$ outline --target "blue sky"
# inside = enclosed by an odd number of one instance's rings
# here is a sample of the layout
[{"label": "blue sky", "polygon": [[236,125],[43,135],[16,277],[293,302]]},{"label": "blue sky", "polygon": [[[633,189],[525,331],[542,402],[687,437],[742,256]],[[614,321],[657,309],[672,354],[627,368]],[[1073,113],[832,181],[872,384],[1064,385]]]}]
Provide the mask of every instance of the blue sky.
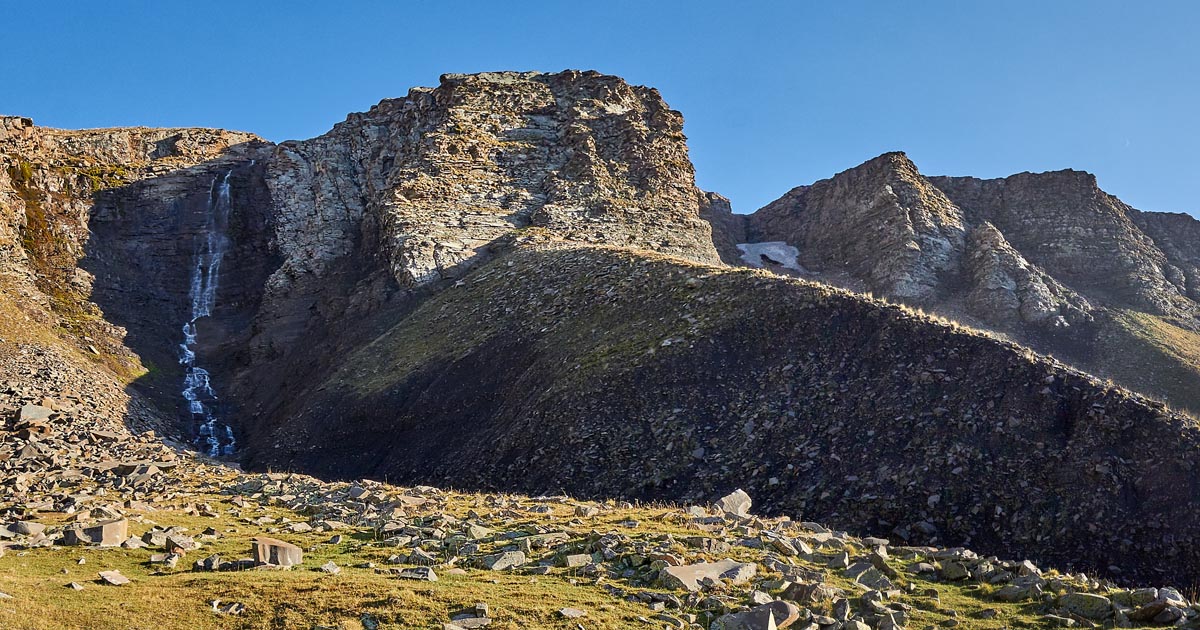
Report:
[{"label": "blue sky", "polygon": [[683,112],[700,186],[730,196],[737,212],[753,211],[798,184],[810,183],[890,150],[905,150],[926,174],[968,174],[990,178],[1018,172],[1074,168],[1096,172],[1102,187],[1143,210],[1200,212],[1194,185],[1200,166],[1200,1],[1117,2],[1108,0],[803,2],[439,2],[12,2],[0,0],[0,13],[10,20],[4,31],[5,75],[0,84],[0,112],[30,116],[40,125],[73,128],[126,125],[222,127],[252,131],[274,141],[317,136],[352,111],[363,111],[382,98],[401,96],[413,85],[436,85],[440,73],[509,69],[555,71],[567,68],[594,69],[658,88],[672,107]]}]

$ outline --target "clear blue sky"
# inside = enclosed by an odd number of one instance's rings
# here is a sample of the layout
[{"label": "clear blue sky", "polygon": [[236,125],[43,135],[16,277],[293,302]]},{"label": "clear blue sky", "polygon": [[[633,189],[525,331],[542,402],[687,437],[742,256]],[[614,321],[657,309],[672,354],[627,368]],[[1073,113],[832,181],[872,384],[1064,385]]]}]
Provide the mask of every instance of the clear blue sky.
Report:
[{"label": "clear blue sky", "polygon": [[1071,167],[1095,172],[1102,186],[1140,209],[1200,212],[1196,184],[1200,161],[1200,1],[1119,2],[1104,0],[969,1],[681,2],[371,2],[167,1],[1,2],[5,72],[0,84],[0,112],[32,116],[38,124],[69,128],[127,125],[223,127],[251,131],[275,141],[319,135],[352,111],[363,111],[382,98],[401,96],[413,85],[436,85],[439,74],[504,69],[595,69],[659,88],[671,106],[683,112],[700,186],[730,196],[738,212],[752,211],[796,185],[810,183],[890,150],[906,150],[926,174],[969,174],[986,177]]}]

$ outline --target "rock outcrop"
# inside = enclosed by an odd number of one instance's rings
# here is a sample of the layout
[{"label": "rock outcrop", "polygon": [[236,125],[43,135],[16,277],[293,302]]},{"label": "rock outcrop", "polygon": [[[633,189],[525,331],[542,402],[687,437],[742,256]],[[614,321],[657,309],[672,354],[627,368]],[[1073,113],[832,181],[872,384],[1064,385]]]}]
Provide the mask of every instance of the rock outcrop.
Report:
[{"label": "rock outcrop", "polygon": [[1080,172],[1024,173],[993,181],[964,177],[924,177],[902,153],[889,153],[821,182],[797,188],[745,219],[748,242],[781,242],[798,248],[804,274],[774,267],[777,272],[814,278],[932,309],[945,316],[1001,333],[1041,351],[1059,356],[1088,371],[1192,410],[1200,409],[1200,346],[1191,339],[1200,329],[1200,304],[1194,301],[1200,222],[1185,216],[1136,211],[1099,188],[1093,175]]},{"label": "rock outcrop", "polygon": [[0,117],[0,286],[3,297],[33,325],[63,331],[74,346],[123,375],[132,376],[143,370],[130,348],[158,366],[169,367],[174,361],[175,312],[183,312],[193,237],[198,227],[196,206],[203,207],[215,177],[235,164],[248,162],[267,144],[252,134],[219,130],[126,128],[73,131],[36,127],[28,118]]},{"label": "rock outcrop", "polygon": [[800,249],[800,262],[808,270],[842,272],[863,280],[871,291],[904,299],[925,300],[938,290],[943,273],[959,264],[966,238],[961,211],[920,175],[915,166],[902,153],[889,153],[815,185],[796,188],[752,216],[749,232],[753,241],[784,241]]},{"label": "rock outcrop", "polygon": [[928,180],[976,221],[988,220],[1033,263],[1051,272],[1065,284],[1085,294],[1095,293],[1106,301],[1161,315],[1194,312],[1194,306],[1183,302],[1181,292],[1185,289],[1184,274],[1170,263],[1151,237],[1141,231],[1133,221],[1131,208],[1100,189],[1094,175],[1068,170],[1041,174],[1023,173],[996,180],[982,180],[966,177],[936,177]]},{"label": "rock outcrop", "polygon": [[698,216],[708,197],[696,188],[679,113],[668,108],[654,89],[630,85],[618,78],[587,71],[552,74],[507,72],[443,76],[439,88],[414,88],[406,98],[384,100],[366,113],[352,115],[319,139],[280,145],[265,177],[279,215],[277,233],[284,264],[272,284],[286,285],[285,277],[301,273],[318,273],[329,261],[347,255],[366,219],[378,231],[379,247],[399,285],[418,286],[459,275],[499,237],[527,227],[543,227],[566,239],[626,246],[674,254],[703,262],[716,262],[710,226]]}]

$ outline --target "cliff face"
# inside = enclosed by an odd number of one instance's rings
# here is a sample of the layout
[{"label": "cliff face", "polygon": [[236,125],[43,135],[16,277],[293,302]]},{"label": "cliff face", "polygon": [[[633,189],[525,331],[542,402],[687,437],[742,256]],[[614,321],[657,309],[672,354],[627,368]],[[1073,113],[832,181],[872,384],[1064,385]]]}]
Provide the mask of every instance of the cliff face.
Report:
[{"label": "cliff face", "polygon": [[460,275],[466,264],[486,255],[488,245],[499,237],[529,226],[545,227],[566,239],[643,248],[705,262],[717,261],[709,225],[698,217],[704,194],[696,188],[679,113],[669,109],[654,89],[628,85],[619,78],[588,72],[567,72],[558,74],[500,73],[444,76],[439,88],[414,88],[406,98],[385,100],[364,114],[354,114],[323,137],[279,146],[266,174],[279,217],[278,244],[286,259],[280,275],[318,271],[330,260],[346,255],[365,219],[371,221],[390,272],[401,286],[418,286]]},{"label": "cliff face", "polygon": [[799,259],[813,277],[926,307],[977,326],[992,329],[1086,369],[1181,406],[1200,410],[1200,348],[1190,338],[1200,327],[1200,306],[1193,299],[1196,279],[1195,252],[1200,245],[1200,223],[1187,216],[1139,212],[1099,189],[1094,176],[1074,171],[1019,175],[993,181],[964,177],[924,177],[904,155],[893,152],[810,186],[797,188],[747,218],[749,240],[782,241],[799,248]]},{"label": "cliff face", "polygon": [[[704,262],[718,262],[710,225],[699,216],[707,197],[696,188],[679,113],[669,109],[654,89],[628,85],[619,78],[588,72],[549,74],[509,72],[443,76],[438,88],[414,88],[405,98],[384,100],[366,113],[354,114],[323,137],[280,145],[267,162],[263,176],[273,207],[273,248],[282,263],[267,281],[251,344],[254,364],[234,386],[252,398],[259,391],[303,385],[306,379],[289,378],[297,361],[321,370],[324,356],[315,346],[333,354],[348,325],[389,303],[399,309],[409,295],[460,277],[470,266],[488,258],[496,240],[528,228],[546,229],[563,239],[628,246],[669,253]],[[270,408],[277,400],[253,401]]]},{"label": "cliff face", "polygon": [[[28,118],[0,117],[0,274],[4,298],[42,327],[59,331],[63,340],[128,377],[142,370],[130,347],[155,364],[170,367],[177,330],[186,296],[192,244],[214,178],[235,164],[247,161],[266,144],[252,134],[206,129],[153,129],[141,128],[68,131],[36,127]],[[125,338],[127,328],[132,336],[155,341],[144,344]],[[151,343],[163,345],[156,353]]]},{"label": "cliff face", "polygon": [[928,180],[966,211],[970,219],[990,221],[1019,250],[1033,262],[1083,293],[1095,295],[1105,303],[1122,305],[1160,315],[1189,315],[1195,312],[1195,305],[1185,298],[1187,290],[1185,273],[1171,263],[1152,237],[1138,228],[1133,219],[1136,211],[1099,188],[1094,175],[1071,170],[1041,174],[1024,173],[997,180],[939,177]]},{"label": "cliff face", "polygon": [[799,248],[801,265],[810,270],[832,270],[863,279],[871,290],[903,298],[926,299],[937,290],[940,274],[959,263],[965,238],[961,211],[926,181],[904,155],[893,152],[811,186],[796,189],[753,215],[750,226],[755,241],[783,240]]}]

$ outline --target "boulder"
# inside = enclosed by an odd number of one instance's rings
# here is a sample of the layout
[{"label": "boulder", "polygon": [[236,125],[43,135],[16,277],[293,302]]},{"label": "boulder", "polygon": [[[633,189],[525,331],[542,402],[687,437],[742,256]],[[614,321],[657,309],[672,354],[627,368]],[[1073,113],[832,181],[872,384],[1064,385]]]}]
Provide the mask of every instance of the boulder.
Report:
[{"label": "boulder", "polygon": [[968,579],[971,575],[970,571],[963,563],[951,561],[947,561],[942,563],[938,573],[940,578],[947,581],[956,581]]},{"label": "boulder", "polygon": [[748,611],[723,616],[717,620],[716,627],[722,630],[767,630],[777,628],[781,629],[789,627],[800,619],[800,608],[793,604],[785,601],[775,601],[770,603],[758,606]]},{"label": "boulder", "polygon": [[744,563],[729,559],[713,563],[701,563],[668,567],[661,570],[659,579],[663,586],[669,588],[681,588],[691,592],[699,592],[703,587],[702,581],[709,580],[731,579],[735,584],[743,584],[756,575],[757,567],[754,563]]},{"label": "boulder", "polygon": [[66,545],[96,544],[104,547],[121,545],[128,537],[128,521],[124,519],[119,519],[99,523],[89,527],[73,527],[65,530],[63,541]]},{"label": "boulder", "polygon": [[415,567],[402,570],[397,574],[399,578],[405,579],[426,581],[435,582],[439,580],[431,567]]},{"label": "boulder", "polygon": [[31,404],[26,404],[20,409],[17,420],[22,422],[29,421],[43,421],[48,420],[53,413],[53,410],[47,407]]},{"label": "boulder", "polygon": [[115,586],[120,586],[130,583],[129,579],[116,570],[100,572],[99,576],[102,583]]},{"label": "boulder", "polygon": [[484,557],[482,561],[485,568],[495,571],[501,571],[511,569],[522,565],[526,563],[526,555],[521,551],[509,551]]},{"label": "boulder", "polygon": [[1113,612],[1112,602],[1106,597],[1088,593],[1069,593],[1060,597],[1058,604],[1062,609],[1071,614],[1091,620],[1102,620],[1112,616]]},{"label": "boulder", "polygon": [[715,508],[727,514],[742,517],[747,516],[752,505],[752,501],[749,495],[741,489],[738,489],[733,492],[723,497],[714,504]]},{"label": "boulder", "polygon": [[844,596],[844,590],[821,583],[793,583],[785,589],[781,596],[782,598],[804,604],[810,604],[830,601],[838,597]]},{"label": "boulder", "polygon": [[30,521],[20,521],[12,523],[8,526],[8,530],[14,534],[24,536],[32,536],[40,533],[45,530],[45,525]]},{"label": "boulder", "polygon": [[302,563],[303,554],[300,547],[277,539],[266,537],[254,537],[252,541],[252,553],[255,563],[279,566],[294,566]]},{"label": "boulder", "polygon": [[576,568],[586,566],[592,562],[592,557],[588,554],[569,554],[564,557],[563,561],[566,567],[571,568]]}]

